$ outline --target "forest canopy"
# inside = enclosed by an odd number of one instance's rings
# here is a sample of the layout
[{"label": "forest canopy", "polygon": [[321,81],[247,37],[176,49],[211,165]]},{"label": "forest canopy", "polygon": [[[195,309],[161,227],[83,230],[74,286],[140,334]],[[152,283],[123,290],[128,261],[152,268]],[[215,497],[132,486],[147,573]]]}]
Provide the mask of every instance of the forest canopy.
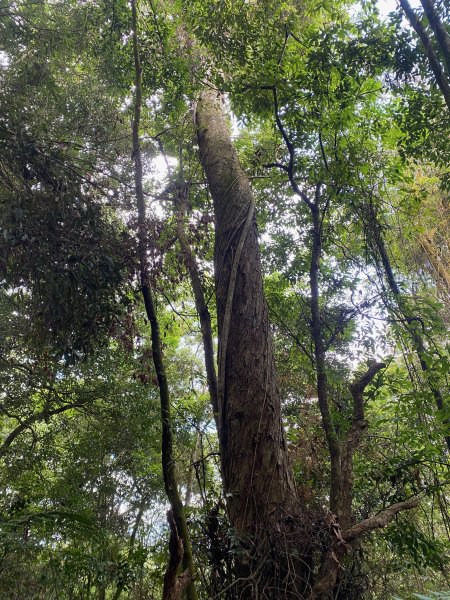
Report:
[{"label": "forest canopy", "polygon": [[320,600],[450,598],[450,371],[450,8],[446,0],[399,0],[390,13],[371,0],[0,0],[0,598],[11,600],[289,599]]}]

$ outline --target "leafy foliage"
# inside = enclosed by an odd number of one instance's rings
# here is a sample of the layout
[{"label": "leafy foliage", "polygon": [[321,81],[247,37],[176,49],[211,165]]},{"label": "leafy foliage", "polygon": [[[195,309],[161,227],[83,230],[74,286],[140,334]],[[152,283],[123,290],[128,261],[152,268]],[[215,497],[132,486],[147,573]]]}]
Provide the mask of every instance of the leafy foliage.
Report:
[{"label": "leafy foliage", "polygon": [[[227,93],[236,148],[254,191],[286,434],[296,485],[305,508],[317,515],[329,502],[331,474],[329,449],[319,408],[311,284],[313,223],[307,200],[320,192],[321,232],[318,300],[331,421],[341,446],[346,443],[354,421],[354,400],[349,386],[377,359],[385,365],[364,391],[366,431],[353,456],[353,522],[359,522],[413,496],[421,497],[420,509],[396,517],[384,531],[361,540],[349,556],[336,598],[446,597],[447,569],[449,551],[448,456],[444,443],[450,421],[448,334],[449,311],[448,166],[449,117],[420,45],[398,15],[383,23],[373,3],[240,1],[142,2],[139,9],[144,98],[141,135],[149,219],[145,222],[151,283],[155,294],[172,401],[177,474],[188,514],[198,572],[197,588],[204,599],[233,589],[234,562],[243,552],[241,541],[228,522],[221,485],[217,438],[204,375],[200,325],[177,232],[177,202],[187,194],[186,236],[197,261],[208,306],[213,313],[214,210],[197,153],[190,109],[204,83]],[[1,539],[0,588],[7,598],[148,598],[160,595],[167,559],[157,386],[147,322],[137,292],[137,220],[134,210],[129,114],[134,90],[130,8],[125,1],[17,2],[0,7],[0,416]],[[437,408],[435,389],[439,390],[443,405]]]}]

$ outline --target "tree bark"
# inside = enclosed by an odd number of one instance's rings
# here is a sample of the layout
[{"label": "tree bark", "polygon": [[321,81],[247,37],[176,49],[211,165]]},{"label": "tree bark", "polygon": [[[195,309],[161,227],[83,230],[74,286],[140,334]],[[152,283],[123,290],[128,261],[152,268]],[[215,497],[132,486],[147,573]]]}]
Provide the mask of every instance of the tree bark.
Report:
[{"label": "tree bark", "polygon": [[164,578],[162,600],[180,600],[184,592],[191,582],[191,575],[189,569],[184,570],[179,574],[180,567],[183,561],[183,540],[179,536],[175,520],[171,511],[169,511],[167,516],[170,527],[170,532],[169,551],[170,555],[168,564]]},{"label": "tree bark", "polygon": [[[264,293],[253,197],[249,182],[241,167],[235,150],[232,146],[221,95],[211,88],[202,93],[197,105],[196,116],[200,155],[214,203],[216,232],[214,256],[219,343],[218,378],[218,400],[220,419],[220,441],[223,477],[230,521],[238,533],[251,536],[256,546],[263,541],[267,542],[277,530],[283,517],[292,513],[296,498],[282,425],[280,401],[275,378],[275,370],[268,310]],[[250,597],[248,590],[243,596]]]}]

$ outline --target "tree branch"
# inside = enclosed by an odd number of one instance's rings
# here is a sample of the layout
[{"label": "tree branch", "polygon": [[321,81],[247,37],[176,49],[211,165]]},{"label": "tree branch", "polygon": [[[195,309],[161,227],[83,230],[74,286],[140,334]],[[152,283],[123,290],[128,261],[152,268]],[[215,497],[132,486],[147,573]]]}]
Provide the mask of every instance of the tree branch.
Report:
[{"label": "tree branch", "polygon": [[0,458],[2,458],[7,452],[9,448],[17,437],[24,431],[29,428],[35,423],[46,420],[50,417],[64,412],[73,408],[78,408],[82,407],[87,403],[83,402],[84,403],[73,403],[64,405],[52,410],[45,408],[41,411],[30,416],[20,423],[6,438],[0,447]]},{"label": "tree branch", "polygon": [[285,171],[285,172],[289,173],[289,168],[285,165],[281,163],[275,162],[271,163],[268,163],[264,165],[262,165],[266,168],[274,168],[272,167],[278,168]]},{"label": "tree branch", "polygon": [[420,0],[430,25],[434,33],[440,49],[442,53],[447,71],[447,75],[450,76],[450,37],[437,12],[433,0]]},{"label": "tree branch", "polygon": [[358,379],[353,382],[349,387],[351,393],[354,401],[354,413],[353,417],[356,422],[364,419],[364,415],[363,394],[365,389],[371,382],[376,375],[381,369],[386,368],[386,364],[379,362],[373,362],[365,373]]},{"label": "tree branch", "polygon": [[367,519],[341,533],[340,529],[334,529],[337,539],[324,558],[318,579],[312,590],[309,600],[324,600],[330,597],[330,593],[335,586],[338,579],[339,574],[342,569],[342,562],[350,547],[350,544],[358,539],[363,535],[377,528],[382,528],[389,524],[399,512],[406,510],[410,510],[418,506],[419,502],[419,498],[410,498],[408,500],[392,505],[378,514]]},{"label": "tree branch", "polygon": [[450,85],[443,71],[429,36],[423,24],[407,0],[399,0],[399,3],[405,14],[410,24],[416,32],[423,45],[431,69],[435,77],[436,82],[442,93],[449,110],[450,110]]},{"label": "tree branch", "polygon": [[343,539],[347,542],[353,541],[359,538],[363,535],[377,528],[383,528],[389,524],[399,512],[416,508],[421,501],[417,498],[410,498],[410,499],[394,504],[377,514],[366,519],[350,528],[342,534]]},{"label": "tree branch", "polygon": [[275,118],[277,126],[282,136],[288,150],[289,156],[289,162],[288,166],[281,165],[277,163],[273,165],[283,169],[287,172],[292,189],[311,210],[314,205],[309,199],[307,195],[300,189],[295,179],[294,173],[295,161],[295,149],[283,125],[279,112],[278,98],[275,85],[268,89],[271,89],[273,94],[274,110]]},{"label": "tree branch", "polygon": [[339,518],[341,527],[346,528],[350,526],[352,519],[353,483],[354,483],[353,462],[354,453],[361,443],[362,437],[367,427],[367,423],[364,419],[364,404],[363,395],[366,388],[380,370],[387,366],[383,363],[374,362],[363,375],[349,386],[350,392],[353,398],[353,421],[344,441],[341,458],[341,491],[339,511]]}]

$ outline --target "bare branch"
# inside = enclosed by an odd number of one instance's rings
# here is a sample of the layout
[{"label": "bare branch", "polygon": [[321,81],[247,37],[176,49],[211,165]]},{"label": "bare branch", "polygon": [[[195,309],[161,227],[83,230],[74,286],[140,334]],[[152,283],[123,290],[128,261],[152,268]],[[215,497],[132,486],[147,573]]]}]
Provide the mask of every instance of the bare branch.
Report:
[{"label": "bare branch", "polygon": [[273,167],[278,168],[285,171],[285,172],[289,173],[289,168],[285,165],[281,163],[275,162],[273,163],[268,163],[264,165],[262,165],[266,168],[271,168]]},{"label": "bare branch", "polygon": [[383,528],[389,524],[399,512],[416,508],[420,502],[419,498],[410,498],[410,499],[394,504],[377,514],[366,519],[350,528],[342,534],[343,539],[347,542],[353,541],[359,538],[366,533],[378,528]]},{"label": "bare branch", "polygon": [[288,174],[290,183],[293,190],[311,210],[314,205],[308,197],[299,187],[294,177],[295,157],[295,149],[285,129],[280,117],[277,92],[274,86],[270,88],[273,94],[274,110],[275,118],[277,126],[282,136],[288,150],[289,156],[289,163],[287,167],[278,164],[274,165],[284,169]]}]

